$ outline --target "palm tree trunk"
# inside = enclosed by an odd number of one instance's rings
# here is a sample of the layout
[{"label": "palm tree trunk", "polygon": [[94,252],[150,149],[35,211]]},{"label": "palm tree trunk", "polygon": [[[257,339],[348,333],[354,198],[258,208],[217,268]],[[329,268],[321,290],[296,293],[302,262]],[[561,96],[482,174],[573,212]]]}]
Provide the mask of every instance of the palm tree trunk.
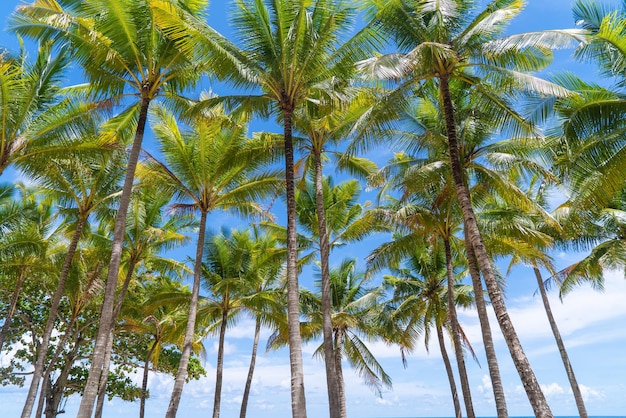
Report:
[{"label": "palm tree trunk", "polygon": [[95,412],[95,418],[102,418],[104,402],[106,395],[106,389],[110,367],[110,363],[113,347],[113,341],[115,333],[115,324],[119,315],[128,288],[133,276],[137,261],[131,258],[126,276],[123,284],[117,297],[117,301],[114,310],[110,333],[108,337],[101,375],[98,389]]},{"label": "palm tree trunk", "polygon": [[292,121],[293,103],[287,102],[282,104],[283,108],[285,155],[285,166],[287,209],[287,264],[286,268],[287,284],[287,295],[288,301],[287,306],[289,351],[290,355],[291,387],[292,418],[306,418],[306,404],[304,386],[304,380],[300,328],[299,291],[297,272],[297,259],[298,255],[296,225],[296,212],[294,174],[294,153],[292,137]]},{"label": "palm tree trunk", "polygon": [[464,182],[460,160],[453,104],[449,88],[447,76],[441,75],[440,80],[440,86],[449,145],[449,154],[457,197],[462,210],[465,228],[467,236],[474,250],[479,267],[483,274],[487,288],[496,317],[525,390],[536,417],[541,418],[552,418],[553,415],[522,347],[509,315],[490,259],[483,242],[471,203],[469,191]]},{"label": "palm tree trunk", "polygon": [[446,370],[449,382],[455,410],[455,418],[462,418],[462,413],[459,400],[455,381],[453,372],[449,358],[445,346],[445,344],[441,325],[436,324],[436,329],[441,353]]},{"label": "palm tree trunk", "polygon": [[39,347],[32,379],[21,416],[21,418],[30,418],[39,387],[39,383],[44,373],[44,366],[47,354],[51,336],[54,326],[59,306],[65,287],[66,280],[69,274],[71,264],[86,220],[82,215],[78,221],[76,228],[70,243],[68,249],[62,268],[56,290],[53,296],[52,303],[48,313],[48,318],[40,346]]},{"label": "palm tree trunk", "polygon": [[[224,308],[222,314],[218,345],[215,391],[214,396],[213,418],[219,418],[221,402],[221,394],[223,375],[224,349],[225,336],[227,323],[228,309]],[[227,299],[225,303],[228,303]]]},{"label": "palm tree trunk", "polygon": [[142,383],[140,403],[140,407],[139,418],[144,418],[145,412],[145,405],[147,392],[147,388],[149,372],[149,368],[150,360],[158,344],[159,339],[155,337],[155,340],[146,356],[143,373],[142,379]]},{"label": "palm tree trunk", "polygon": [[456,307],[454,295],[455,280],[452,262],[452,257],[450,243],[449,239],[444,239],[448,287],[448,310],[450,322],[452,330],[453,342],[462,389],[466,410],[468,418],[475,418],[472,401],[470,387],[465,366],[464,355],[461,342],[458,319],[456,312]]},{"label": "palm tree trunk", "polygon": [[182,393],[183,388],[187,374],[188,365],[191,354],[191,350],[195,332],[196,317],[197,313],[201,275],[203,253],[206,230],[207,216],[207,212],[203,210],[201,215],[195,259],[194,270],[194,279],[185,336],[180,362],[166,415],[166,418],[175,418],[176,416]]},{"label": "palm tree trunk", "polygon": [[25,277],[25,269],[21,269],[11,298],[9,309],[6,315],[2,329],[0,333],[0,353],[5,340],[9,330],[11,321],[13,316],[15,312],[20,293]]},{"label": "palm tree trunk", "polygon": [[333,333],[329,262],[330,244],[326,224],[323,188],[322,166],[320,150],[314,150],[315,180],[315,198],[319,237],[321,272],[321,292],[323,327],[323,345],[330,415],[331,418],[346,418],[346,416],[341,414],[341,410],[337,396],[337,377],[335,367],[335,358],[333,350]]},{"label": "palm tree trunk", "polygon": [[545,310],[562,359],[575,399],[580,418],[587,418],[588,416],[580,388],[578,384],[571,364],[563,341],[552,312],[545,287],[541,274],[538,268],[534,266],[534,271],[537,281]]},{"label": "palm tree trunk", "polygon": [[484,298],[484,292],[480,275],[473,249],[467,238],[465,244],[467,259],[475,297],[475,302],[480,324],[481,332],[489,370],[497,413],[498,418],[507,418],[508,414],[504,390],[502,382],[497,358],[492,336],[486,305]]},{"label": "palm tree trunk", "polygon": [[337,388],[338,392],[337,395],[339,400],[342,416],[347,416],[347,411],[345,395],[345,385],[342,368],[342,355],[343,349],[342,349],[344,334],[343,336],[343,331],[339,329],[336,331],[334,345],[335,362],[335,366],[337,377]]},{"label": "palm tree trunk", "polygon": [[252,351],[250,364],[245,386],[242,399],[240,414],[240,418],[244,418],[246,417],[248,401],[252,383],[256,360],[258,345],[260,336],[261,322],[260,317],[257,315],[255,322],[255,330]]},{"label": "palm tree trunk", "polygon": [[145,129],[149,107],[151,99],[149,95],[151,84],[147,84],[143,87],[141,104],[137,128],[129,156],[123,188],[115,223],[113,241],[103,302],[100,316],[101,320],[95,344],[88,378],[84,390],[78,413],[76,418],[90,418],[92,414],[97,395],[105,357],[107,344],[113,322],[113,316],[115,301],[115,293],[117,285],[122,252],[122,247],[124,239],[127,213],[133,188],[134,177],[138,161]]}]

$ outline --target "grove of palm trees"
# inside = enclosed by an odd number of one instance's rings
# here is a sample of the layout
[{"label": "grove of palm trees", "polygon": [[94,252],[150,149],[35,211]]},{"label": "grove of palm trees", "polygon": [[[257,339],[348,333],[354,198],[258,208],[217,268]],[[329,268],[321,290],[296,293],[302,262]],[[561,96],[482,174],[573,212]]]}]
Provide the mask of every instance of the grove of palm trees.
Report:
[{"label": "grove of palm trees", "polygon": [[621,278],[626,267],[626,4],[600,0],[213,0],[8,0],[0,8],[7,30],[0,38],[0,340],[0,408],[4,417],[202,417],[359,417],[594,416],[624,413],[623,354],[626,287]]}]

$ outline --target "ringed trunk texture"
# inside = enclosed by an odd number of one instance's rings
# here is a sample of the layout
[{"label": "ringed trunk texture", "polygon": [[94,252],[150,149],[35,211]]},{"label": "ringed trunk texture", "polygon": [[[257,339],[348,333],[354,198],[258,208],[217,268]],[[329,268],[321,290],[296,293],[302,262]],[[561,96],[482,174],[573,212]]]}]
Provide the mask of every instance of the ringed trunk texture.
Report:
[{"label": "ringed trunk texture", "polygon": [[484,292],[480,275],[473,249],[467,238],[465,244],[467,259],[475,297],[475,302],[480,324],[481,332],[489,370],[497,413],[498,418],[507,418],[508,414],[504,390],[502,382],[497,358],[492,336],[487,310],[486,303],[483,296]]},{"label": "ringed trunk texture", "polygon": [[52,304],[49,310],[49,315],[38,351],[32,379],[21,416],[21,418],[29,418],[33,410],[39,387],[39,383],[44,373],[44,368],[51,336],[55,323],[59,305],[64,292],[65,285],[70,269],[73,258],[75,254],[82,230],[83,230],[86,220],[82,215],[79,220],[69,246],[62,268],[57,286],[52,300]]},{"label": "ringed trunk texture", "polygon": [[335,359],[333,347],[333,336],[332,313],[330,280],[329,267],[329,258],[330,248],[325,215],[323,187],[322,166],[320,151],[314,149],[315,183],[315,198],[319,237],[320,256],[322,283],[321,289],[323,325],[323,340],[324,358],[329,402],[330,418],[346,418],[345,411],[340,408],[338,396],[337,377],[335,366]]},{"label": "ringed trunk texture", "polygon": [[[123,188],[115,223],[111,255],[101,313],[101,317],[89,374],[85,387],[77,416],[77,418],[90,418],[92,414],[97,395],[106,354],[106,349],[113,319],[115,297],[122,252],[122,248],[125,232],[127,213],[133,188],[134,177],[140,152],[145,129],[150,101],[150,97],[144,94],[142,98],[137,128],[129,156]],[[150,86],[145,85],[144,90],[149,92]]]},{"label": "ringed trunk texture", "polygon": [[440,76],[440,90],[442,97],[446,127],[448,137],[451,168],[458,200],[462,210],[466,234],[474,250],[479,267],[483,274],[489,295],[501,330],[535,415],[539,418],[552,418],[553,415],[522,347],[509,315],[488,254],[482,239],[471,203],[469,191],[464,183],[460,160],[454,113],[454,108],[449,88],[449,81],[447,76]]},{"label": "ringed trunk texture", "polygon": [[187,376],[187,372],[195,330],[201,276],[203,252],[206,230],[207,216],[207,212],[203,211],[201,215],[196,252],[194,268],[194,278],[188,319],[186,327],[186,331],[182,353],[169,405],[166,414],[166,418],[175,418],[182,394],[183,387]]},{"label": "ringed trunk texture", "polygon": [[294,176],[294,153],[292,137],[292,122],[293,104],[284,102],[283,109],[285,152],[285,156],[287,211],[287,264],[286,268],[288,301],[287,306],[291,379],[292,418],[306,418],[306,404],[304,386],[304,379],[300,327],[299,290],[297,271],[297,258],[298,254],[296,228],[296,210]]},{"label": "ringed trunk texture", "polygon": [[534,271],[537,281],[548,320],[559,350],[560,355],[574,395],[580,418],[588,418],[588,416],[580,388],[578,384],[563,341],[552,312],[542,277],[538,268],[534,266]]},{"label": "ringed trunk texture", "polygon": [[255,330],[252,351],[250,364],[245,386],[242,399],[240,414],[240,418],[244,418],[246,417],[248,401],[252,383],[254,372],[259,340],[260,336],[261,322],[260,317],[257,315],[255,323]]},{"label": "ringed trunk texture", "polygon": [[343,376],[342,361],[343,342],[344,331],[340,329],[336,331],[335,338],[334,350],[335,358],[335,367],[337,375],[337,380],[338,394],[341,410],[343,416],[347,416],[347,411],[345,395],[345,385]]},{"label": "ringed trunk texture", "polygon": [[220,328],[218,348],[217,358],[216,377],[215,390],[214,397],[213,418],[219,418],[220,414],[221,395],[223,376],[224,348],[225,336],[227,324],[228,310],[224,309],[222,313]]},{"label": "ringed trunk texture", "polygon": [[131,259],[124,282],[117,297],[117,302],[113,314],[113,319],[111,325],[111,329],[108,337],[101,375],[98,390],[95,412],[95,418],[101,418],[103,412],[104,402],[106,395],[106,388],[107,384],[111,358],[113,347],[113,343],[115,332],[115,324],[119,315],[128,288],[134,274],[134,270],[137,264],[137,260]]},{"label": "ringed trunk texture", "polygon": [[448,378],[455,411],[455,418],[462,418],[462,411],[460,405],[459,399],[453,372],[449,358],[446,350],[445,345],[443,334],[441,326],[436,324],[436,328],[437,334],[440,350],[445,367]]},{"label": "ringed trunk texture", "polygon": [[451,249],[449,240],[444,239],[447,277],[448,281],[447,288],[448,310],[450,322],[452,330],[453,342],[457,363],[466,411],[468,418],[475,418],[472,401],[470,387],[467,375],[463,350],[460,335],[460,328],[456,312],[456,308],[454,295],[455,279],[453,270]]},{"label": "ringed trunk texture", "polygon": [[25,273],[24,269],[20,269],[20,273],[17,281],[11,298],[9,310],[7,313],[2,329],[0,333],[0,352],[1,352],[4,341],[5,340],[9,330],[11,321],[16,309],[16,307],[25,277]]}]

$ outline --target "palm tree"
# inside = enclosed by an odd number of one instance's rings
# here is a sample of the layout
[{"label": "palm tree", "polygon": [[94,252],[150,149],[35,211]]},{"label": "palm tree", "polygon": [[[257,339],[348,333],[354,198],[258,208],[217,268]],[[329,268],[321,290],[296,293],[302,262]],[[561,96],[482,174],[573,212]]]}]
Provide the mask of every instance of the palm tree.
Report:
[{"label": "palm tree", "polygon": [[[403,268],[395,267],[390,268],[394,276],[385,276],[384,283],[394,291],[390,304],[395,307],[392,318],[401,322],[406,334],[418,336],[423,332],[425,345],[428,350],[431,327],[435,328],[441,353],[449,380],[456,416],[461,418],[462,414],[453,373],[444,343],[443,332],[444,327],[448,328],[452,315],[449,311],[449,299],[448,270],[445,251],[441,251],[440,242],[429,245],[425,242],[416,242],[412,254],[405,260]],[[462,286],[454,284],[454,304],[467,307],[474,302],[472,296],[468,291],[468,286]],[[457,344],[456,338],[452,343]]]},{"label": "palm tree", "polygon": [[472,246],[500,326],[534,412],[537,417],[551,417],[552,414],[517,336],[507,311],[492,263],[482,239],[470,198],[468,187],[464,180],[454,102],[451,89],[458,88],[475,91],[477,96],[476,105],[497,117],[500,126],[521,133],[534,133],[534,127],[512,108],[510,98],[521,92],[530,92],[534,94],[564,96],[567,92],[555,85],[544,81],[527,73],[543,68],[551,61],[550,49],[572,43],[572,38],[581,40],[579,31],[553,31],[499,37],[510,20],[522,10],[524,2],[513,0],[491,2],[485,9],[477,13],[471,13],[475,2],[458,0],[450,2],[426,1],[388,2],[380,0],[369,0],[370,15],[384,32],[394,39],[400,49],[399,53],[363,61],[361,68],[369,73],[406,80],[401,87],[407,89],[429,79],[436,81],[441,98],[447,138],[449,159],[456,194],[460,204],[466,231],[466,239]]},{"label": "palm tree", "polygon": [[[198,312],[199,322],[208,323],[207,329],[218,329],[218,346],[213,414],[213,418],[219,418],[220,413],[223,370],[225,336],[227,327],[235,324],[238,316],[251,308],[250,302],[255,301],[257,305],[262,294],[256,292],[256,288],[259,284],[258,275],[266,266],[258,262],[266,262],[267,258],[259,253],[261,242],[253,240],[247,230],[229,232],[223,228],[221,233],[208,238],[206,246],[206,257],[203,266],[203,274],[205,286],[208,293],[202,300]],[[258,319],[262,318],[259,312]]]},{"label": "palm tree", "polygon": [[186,212],[200,212],[200,218],[194,267],[194,278],[183,350],[167,414],[168,418],[175,417],[187,373],[187,368],[195,329],[207,219],[208,214],[215,209],[229,210],[242,215],[265,214],[257,200],[274,193],[282,182],[275,171],[261,171],[264,165],[273,158],[274,143],[268,144],[264,138],[246,139],[244,128],[214,110],[212,115],[199,115],[186,132],[180,129],[174,117],[162,107],[157,107],[154,112],[159,120],[153,127],[166,162],[160,162],[153,158],[149,159],[142,168],[142,179],[153,184],[178,201],[171,209]]},{"label": "palm tree", "polygon": [[[121,115],[113,132],[119,132],[136,123],[135,135],[128,160],[126,173],[115,224],[114,235],[101,321],[89,375],[78,416],[84,418],[91,416],[102,372],[107,342],[113,323],[113,315],[118,272],[121,259],[127,209],[129,205],[135,171],[143,138],[150,103],[156,96],[177,92],[194,82],[200,76],[193,71],[194,67],[179,50],[172,41],[164,36],[154,23],[150,2],[141,1],[101,0],[86,3],[78,1],[64,2],[36,0],[32,3],[19,6],[12,22],[12,28],[22,34],[40,39],[51,38],[68,43],[74,58],[82,66],[94,96],[107,98],[116,103],[128,96],[139,97],[139,101],[133,102]],[[200,14],[202,5],[197,2],[180,0],[178,4],[192,14]],[[31,413],[27,408],[21,418],[27,418]]]},{"label": "palm tree", "polygon": [[60,213],[64,218],[66,228],[65,233],[70,235],[67,251],[59,276],[55,292],[52,298],[48,319],[42,338],[26,402],[23,411],[24,416],[30,416],[42,375],[43,376],[47,351],[54,327],[60,302],[65,290],[65,285],[79,241],[90,228],[89,223],[90,218],[94,212],[100,209],[118,195],[118,187],[122,172],[120,168],[120,153],[109,156],[102,155],[89,158],[51,161],[47,170],[39,173],[34,180],[39,183],[43,193],[49,195],[60,207]]},{"label": "palm tree", "polygon": [[[116,298],[117,299],[113,314],[113,320],[116,321],[128,289],[133,279],[144,272],[149,271],[183,277],[188,268],[182,263],[161,255],[168,251],[185,244],[190,238],[184,233],[191,230],[194,224],[190,216],[169,215],[166,219],[164,211],[171,198],[148,188],[140,188],[134,192],[131,203],[126,227],[124,251],[122,261],[121,270],[125,272],[123,281]],[[96,418],[101,417],[106,391],[108,373],[102,373],[95,413]],[[103,368],[108,370],[113,346],[114,327],[108,339]]]},{"label": "palm tree", "polygon": [[[184,336],[184,326],[187,320],[184,304],[170,303],[174,300],[188,300],[190,295],[188,287],[183,287],[181,283],[166,276],[159,276],[153,279],[141,282],[133,289],[132,296],[122,308],[122,315],[123,319],[122,330],[142,335],[151,335],[145,355],[141,391],[139,418],[144,418],[150,365],[152,363],[153,369],[157,369],[162,351],[169,345],[182,345]],[[163,301],[164,295],[167,297],[167,301]],[[174,299],[171,294],[177,294]]]},{"label": "palm tree", "polygon": [[[320,0],[313,2],[306,0],[251,1],[237,0],[233,18],[241,48],[218,34],[203,22],[186,14],[173,12],[166,2],[162,2],[161,22],[168,34],[186,51],[195,51],[199,61],[210,63],[217,75],[232,81],[236,86],[260,89],[262,94],[251,96],[232,96],[219,99],[233,105],[241,105],[243,109],[253,109],[266,116],[271,112],[277,114],[283,126],[286,182],[288,254],[286,274],[288,279],[288,314],[289,322],[292,405],[293,417],[301,418],[306,416],[299,321],[298,302],[296,223],[294,183],[293,118],[298,109],[317,92],[326,88],[330,79],[346,80],[353,73],[352,62],[366,57],[372,43],[371,30],[367,29],[344,43],[347,33],[356,13],[355,5],[343,0]],[[331,415],[337,418],[338,408],[330,397]]]}]

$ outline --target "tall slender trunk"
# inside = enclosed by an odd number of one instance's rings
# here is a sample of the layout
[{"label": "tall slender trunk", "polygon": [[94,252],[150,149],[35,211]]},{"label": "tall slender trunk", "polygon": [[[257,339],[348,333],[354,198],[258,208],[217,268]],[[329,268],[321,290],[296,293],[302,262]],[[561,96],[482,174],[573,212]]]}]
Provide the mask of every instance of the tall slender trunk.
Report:
[{"label": "tall slender trunk", "polygon": [[39,388],[39,384],[44,372],[44,367],[49,345],[57,314],[59,305],[65,288],[65,284],[70,271],[71,264],[76,251],[79,240],[86,221],[85,217],[81,216],[78,221],[76,228],[70,243],[68,249],[62,268],[56,290],[53,296],[52,303],[48,313],[48,318],[40,346],[37,353],[37,357],[32,379],[21,416],[21,418],[30,418],[37,394]]},{"label": "tall slender trunk", "polygon": [[455,280],[452,261],[452,257],[450,243],[449,239],[444,239],[445,254],[446,260],[447,282],[447,287],[448,311],[452,330],[453,342],[461,384],[466,411],[468,418],[475,418],[472,401],[470,387],[466,371],[464,355],[461,342],[460,333],[460,328],[456,312],[456,307],[454,295],[455,293]]},{"label": "tall slender trunk", "polygon": [[440,90],[442,97],[446,127],[448,137],[450,162],[458,201],[461,207],[467,236],[474,250],[479,267],[483,274],[489,295],[501,330],[533,410],[536,417],[545,418],[552,418],[553,415],[522,347],[509,315],[490,259],[483,242],[471,203],[469,191],[464,182],[460,160],[454,113],[454,108],[449,87],[448,76],[440,75]]},{"label": "tall slender trunk", "polygon": [[115,300],[115,293],[117,285],[122,252],[122,248],[125,232],[127,213],[133,188],[134,177],[138,161],[145,129],[149,107],[151,99],[148,93],[152,86],[146,83],[142,92],[142,98],[137,128],[129,156],[121,197],[115,223],[112,247],[104,296],[101,312],[101,320],[95,344],[89,373],[78,412],[77,418],[90,418],[92,414],[97,395],[105,357],[107,344],[113,321],[113,316]]},{"label": "tall slender trunk", "polygon": [[296,210],[294,176],[294,153],[292,137],[292,126],[293,104],[286,99],[283,108],[285,155],[285,165],[287,212],[287,264],[286,268],[287,284],[287,299],[288,333],[290,360],[292,418],[306,418],[306,403],[304,387],[304,379],[300,327],[299,290],[297,271],[297,259],[298,255],[296,225]]},{"label": "tall slender trunk", "polygon": [[16,309],[16,307],[25,277],[25,269],[21,268],[19,273],[11,299],[9,309],[6,315],[2,329],[0,332],[0,353],[9,330],[11,321]]},{"label": "tall slender trunk", "polygon": [[126,276],[118,295],[112,318],[111,329],[107,339],[107,341],[97,396],[95,412],[95,418],[101,418],[103,412],[104,402],[106,395],[106,389],[108,378],[113,347],[113,343],[115,332],[115,325],[123,304],[124,299],[128,288],[133,277],[135,268],[138,262],[131,257]]},{"label": "tall slender trunk", "polygon": [[338,329],[335,334],[334,348],[335,360],[335,365],[337,380],[338,396],[342,415],[347,417],[347,411],[345,393],[345,384],[343,375],[342,362],[343,342],[344,330]]},{"label": "tall slender trunk", "polygon": [[588,416],[580,388],[578,384],[571,364],[563,341],[552,312],[542,277],[538,268],[534,266],[534,272],[536,277],[542,300],[550,326],[556,341],[562,361],[566,371],[579,413],[580,418],[587,418]]},{"label": "tall slender trunk", "polygon": [[436,328],[439,345],[442,357],[446,370],[450,386],[455,412],[455,418],[462,418],[462,411],[460,405],[459,399],[453,372],[449,358],[445,346],[445,344],[441,325],[436,324]]},{"label": "tall slender trunk", "polygon": [[315,185],[315,199],[319,236],[319,240],[321,271],[321,293],[323,325],[323,345],[328,397],[329,399],[329,409],[331,418],[347,418],[340,407],[338,398],[337,377],[335,367],[335,359],[333,347],[333,331],[329,263],[329,255],[330,251],[329,238],[327,230],[325,214],[322,171],[321,150],[314,149]]},{"label": "tall slender trunk", "polygon": [[[224,351],[224,346],[227,323],[228,310],[226,307],[222,313],[219,336],[217,357],[216,378],[214,398],[213,418],[219,418],[220,414],[221,399],[221,395],[223,375]],[[226,300],[226,304],[228,304],[228,300]]]},{"label": "tall slender trunk", "polygon": [[260,316],[257,315],[255,322],[255,330],[252,351],[249,369],[244,390],[242,400],[240,414],[240,418],[245,418],[246,416],[249,396],[251,388],[256,361],[258,346],[260,335],[261,323]]},{"label": "tall slender trunk", "polygon": [[147,388],[149,373],[149,368],[150,360],[159,343],[159,339],[155,335],[155,340],[147,354],[145,361],[142,379],[141,395],[140,402],[140,407],[139,418],[144,418],[145,412],[145,406],[147,394]]},{"label": "tall slender trunk", "polygon": [[467,259],[475,297],[475,302],[480,324],[481,332],[489,370],[497,413],[498,418],[507,418],[508,414],[504,390],[502,382],[497,358],[492,336],[487,310],[482,283],[473,248],[466,238],[465,244]]},{"label": "tall slender trunk", "polygon": [[175,418],[176,416],[182,393],[183,388],[187,374],[188,365],[191,354],[191,350],[194,337],[199,294],[204,244],[206,231],[207,216],[207,212],[203,210],[201,215],[195,259],[194,270],[194,278],[188,318],[182,353],[169,405],[166,414],[166,418]]}]

